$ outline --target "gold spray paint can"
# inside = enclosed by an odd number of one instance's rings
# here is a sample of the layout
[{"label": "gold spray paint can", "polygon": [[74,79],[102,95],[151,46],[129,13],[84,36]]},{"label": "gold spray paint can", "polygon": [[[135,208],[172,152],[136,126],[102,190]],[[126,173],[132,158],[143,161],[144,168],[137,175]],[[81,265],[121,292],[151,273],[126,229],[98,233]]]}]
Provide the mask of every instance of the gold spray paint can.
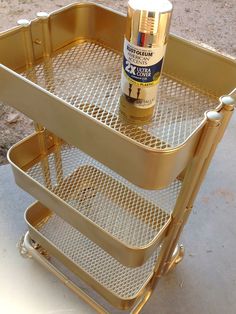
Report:
[{"label": "gold spray paint can", "polygon": [[120,98],[120,108],[121,114],[131,122],[138,123],[144,123],[149,121],[152,117],[157,96],[157,90],[161,74],[168,36],[172,9],[172,4],[167,0],[130,0],[128,3],[127,23],[124,44],[124,53],[121,83],[122,94]]}]

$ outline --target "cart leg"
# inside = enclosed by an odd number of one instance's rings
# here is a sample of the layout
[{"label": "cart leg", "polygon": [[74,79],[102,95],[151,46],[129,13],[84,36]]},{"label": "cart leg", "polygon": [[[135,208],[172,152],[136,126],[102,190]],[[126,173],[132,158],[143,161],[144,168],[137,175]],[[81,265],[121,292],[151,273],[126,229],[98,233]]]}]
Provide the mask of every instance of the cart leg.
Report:
[{"label": "cart leg", "polygon": [[163,276],[167,274],[173,270],[174,270],[177,265],[183,260],[185,252],[185,249],[183,245],[181,244],[182,245],[177,245],[175,249],[171,259],[170,260],[168,264],[168,266],[162,274]]},{"label": "cart leg", "polygon": [[[184,226],[192,210],[192,206],[210,163],[216,149],[217,145],[223,134],[232,114],[234,108],[233,104],[234,100],[230,95],[222,98],[221,97],[222,107],[221,113],[224,119],[221,119],[219,114],[210,112],[207,115],[208,120],[203,134],[201,138],[197,149],[196,156],[192,163],[188,168],[185,176],[180,194],[177,200],[175,208],[173,212],[173,220],[170,226],[169,232],[164,242],[156,267],[156,276],[159,277],[163,274],[167,273],[172,264],[172,256],[178,242]],[[229,102],[229,96],[232,99]]]},{"label": "cart leg", "polygon": [[172,216],[172,221],[169,228],[166,238],[164,239],[160,254],[157,260],[155,271],[155,275],[156,275],[153,279],[153,285],[156,285],[157,279],[167,272],[170,267],[172,259],[173,253],[177,245],[182,227],[190,210],[187,206],[191,197],[193,191],[197,183],[199,175],[203,166],[204,162],[207,157],[216,138],[219,128],[221,117],[221,115],[215,112],[207,113],[207,121],[196,152],[195,157],[191,162],[187,169],[183,182],[182,188],[177,200]]},{"label": "cart leg", "polygon": [[130,313],[131,314],[139,314],[142,309],[149,299],[153,291],[154,290],[150,288],[150,289],[147,290],[141,298],[137,305],[134,308]]},{"label": "cart leg", "polygon": [[23,258],[32,258],[32,256],[29,251],[25,245],[25,236],[26,238],[25,234],[24,237],[23,235],[17,244],[18,249],[20,254]]},{"label": "cart leg", "polygon": [[[182,245],[177,245],[172,257],[170,266],[169,267],[164,275],[173,270],[176,266],[178,264],[181,262],[184,256],[184,246]],[[154,284],[153,286],[151,281],[150,286],[141,298],[137,305],[136,305],[130,313],[131,314],[139,314],[151,296],[153,292],[154,288]]]},{"label": "cart leg", "polygon": [[[183,215],[183,220],[180,226],[172,245],[171,250],[172,250],[178,242],[181,234],[190,214],[192,210],[193,204],[201,185],[203,181],[213,156],[216,150],[218,144],[221,139],[228,124],[233,113],[235,100],[230,96],[225,96],[220,99],[222,103],[222,108],[221,113],[223,117],[220,124],[216,138],[212,145],[207,157],[204,162],[200,171],[197,181],[190,197],[186,208]],[[165,274],[171,263],[171,258],[169,257],[166,261],[163,271]]]},{"label": "cart leg", "polygon": [[37,252],[45,258],[49,260],[50,260],[50,257],[47,251],[43,248],[39,244],[35,242],[29,237],[28,233],[22,237],[21,238],[17,245],[17,246],[19,250],[20,255],[25,258],[32,258],[32,254],[31,254],[27,244],[26,245],[26,241],[30,242],[31,247],[32,245],[32,249],[37,250]]}]

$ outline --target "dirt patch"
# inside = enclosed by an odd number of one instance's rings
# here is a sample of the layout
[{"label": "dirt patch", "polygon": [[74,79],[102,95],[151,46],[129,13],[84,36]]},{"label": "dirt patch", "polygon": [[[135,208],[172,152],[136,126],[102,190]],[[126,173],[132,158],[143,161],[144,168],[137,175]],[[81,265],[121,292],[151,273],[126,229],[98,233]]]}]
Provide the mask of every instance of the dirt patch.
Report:
[{"label": "dirt patch", "polygon": [[7,163],[6,155],[9,148],[14,144],[29,134],[33,132],[33,122],[29,119],[23,115],[15,111],[13,108],[0,104],[0,164],[3,164]]},{"label": "dirt patch", "polygon": [[[174,11],[171,26],[171,32],[194,42],[199,43],[211,49],[234,58],[236,55],[236,22],[235,24],[236,9],[235,0],[221,1],[223,0],[191,0],[172,0],[174,7]],[[11,1],[0,0],[0,31],[3,31],[16,25],[16,21],[21,18],[34,19],[36,12],[41,11],[51,12],[60,8],[73,2],[72,0],[56,0],[52,1],[44,0],[9,0]],[[0,104],[0,164],[6,163],[6,153],[10,146],[33,131],[33,125],[31,121],[21,114],[16,115],[16,111],[9,107]],[[93,2],[99,3],[108,6],[121,12],[126,12],[127,0],[114,1],[108,0],[98,0]]]}]

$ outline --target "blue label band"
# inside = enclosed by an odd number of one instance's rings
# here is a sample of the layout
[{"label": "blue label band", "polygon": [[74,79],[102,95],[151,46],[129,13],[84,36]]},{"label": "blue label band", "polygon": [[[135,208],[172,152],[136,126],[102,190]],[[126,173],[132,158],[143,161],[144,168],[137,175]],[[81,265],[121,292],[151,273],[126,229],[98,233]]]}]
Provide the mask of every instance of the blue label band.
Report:
[{"label": "blue label band", "polygon": [[129,78],[140,83],[151,83],[155,84],[155,82],[159,79],[163,62],[163,58],[157,63],[151,66],[138,66],[133,64],[124,57],[123,62],[123,67],[126,74]]}]

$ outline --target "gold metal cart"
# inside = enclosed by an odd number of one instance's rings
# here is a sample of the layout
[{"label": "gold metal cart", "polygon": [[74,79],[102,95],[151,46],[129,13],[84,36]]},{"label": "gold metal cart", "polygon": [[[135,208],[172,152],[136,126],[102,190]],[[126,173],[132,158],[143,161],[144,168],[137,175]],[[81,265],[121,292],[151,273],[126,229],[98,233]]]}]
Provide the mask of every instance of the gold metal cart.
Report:
[{"label": "gold metal cart", "polygon": [[20,110],[35,121],[36,132],[11,148],[8,155],[17,184],[39,200],[26,210],[25,217],[29,230],[21,242],[21,255],[34,257],[100,313],[108,313],[107,309],[86,293],[72,280],[71,273],[79,277],[114,307],[134,313],[139,313],[151,294],[158,280],[183,259],[184,247],[178,244],[180,235],[191,211],[196,196],[217,146],[223,135],[234,109],[235,100],[236,62],[199,47],[174,36],[170,35],[163,76],[159,88],[157,108],[152,121],[144,126],[129,124],[119,116],[119,88],[125,19],[123,15],[98,5],[82,3],[69,6],[50,14],[39,12],[35,21],[19,20],[19,26],[0,35],[0,100]]}]

